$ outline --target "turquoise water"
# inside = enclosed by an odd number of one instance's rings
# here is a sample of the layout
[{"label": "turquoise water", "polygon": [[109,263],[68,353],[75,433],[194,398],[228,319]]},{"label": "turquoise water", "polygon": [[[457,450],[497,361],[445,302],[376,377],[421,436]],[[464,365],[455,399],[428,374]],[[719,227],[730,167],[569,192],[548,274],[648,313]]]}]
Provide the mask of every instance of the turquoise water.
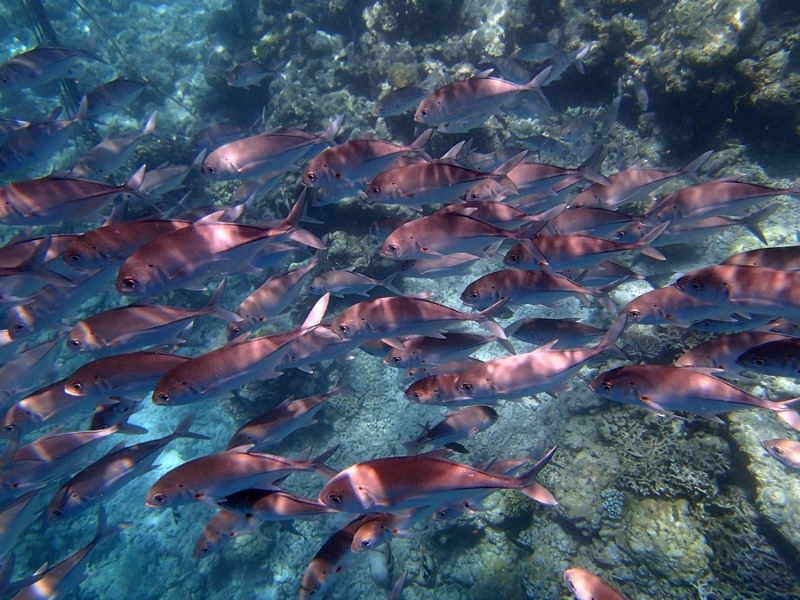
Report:
[{"label": "turquoise water", "polygon": [[[581,74],[573,64],[543,90],[553,109],[527,105],[506,108],[467,133],[435,133],[425,150],[435,158],[470,137],[479,153],[510,146],[538,150],[542,161],[574,168],[601,142],[610,152],[601,171],[607,175],[641,162],[659,169],[679,169],[708,149],[716,152],[699,173],[703,181],[739,174],[748,181],[781,189],[797,185],[797,9],[788,2],[678,2],[671,11],[659,2],[396,2],[264,2],[93,3],[43,3],[61,46],[76,49],[97,33],[94,54],[106,61],[78,60],[71,72],[80,95],[117,76],[150,83],[134,102],[75,130],[63,148],[40,163],[0,179],[2,185],[70,169],[98,140],[140,130],[153,110],[159,110],[155,135],[144,138],[113,180],[122,185],[140,165],[192,164],[191,137],[210,123],[227,121],[244,129],[305,126],[317,134],[339,113],[351,134],[409,144],[423,131],[411,113],[379,120],[371,115],[377,100],[393,89],[413,84],[432,90],[490,67],[493,58],[526,55],[532,43],[546,41],[565,52],[589,48]],[[581,566],[603,577],[629,598],[798,598],[800,479],[763,451],[760,440],[798,436],[767,410],[740,411],[716,424],[692,415],[664,419],[639,408],[607,402],[590,391],[588,381],[620,361],[587,365],[570,382],[571,390],[497,402],[498,423],[463,443],[470,452],[454,459],[472,465],[527,455],[541,439],[559,450],[537,478],[558,499],[558,507],[541,506],[512,490],[492,494],[480,510],[443,524],[426,519],[370,556],[359,556],[337,576],[331,599],[383,598],[404,569],[409,572],[403,598],[568,598],[563,569]],[[351,358],[313,365],[313,374],[291,369],[277,379],[245,384],[234,398],[177,407],[155,406],[147,396],[130,421],[149,430],[144,436],[114,436],[95,449],[92,461],[123,440],[130,444],[168,435],[189,412],[197,412],[192,429],[210,440],[180,439],[170,444],[149,471],[103,502],[109,523],[131,526],[90,553],[87,579],[71,594],[75,598],[295,598],[305,569],[323,543],[354,515],[339,514],[294,521],[295,533],[268,523],[262,537],[241,535],[207,558],[194,558],[195,543],[215,510],[196,501],[172,511],[146,508],[145,495],[158,477],[188,460],[223,450],[236,428],[287,398],[325,393],[339,379],[353,392],[333,397],[315,423],[267,450],[290,458],[339,446],[327,464],[335,470],[369,459],[406,454],[403,444],[443,418],[445,409],[408,402],[402,394],[408,384],[376,357],[355,349]],[[382,242],[367,234],[371,222],[388,215],[419,216],[415,211],[354,198],[309,210],[308,230],[328,240],[328,259],[382,281],[398,267],[377,254]],[[28,576],[46,562],[54,564],[90,542],[96,528],[97,508],[68,521],[49,524],[40,516],[17,538],[14,580]],[[738,226],[690,245],[662,247],[666,262],[628,254],[621,261],[665,286],[684,272],[763,245]],[[666,364],[709,336],[668,325],[630,327],[620,344],[634,362]],[[471,281],[502,267],[502,256],[480,259],[466,275],[435,279],[399,277],[393,282],[406,294],[433,292],[433,300],[465,310],[458,296]],[[155,200],[161,210],[194,207],[228,204],[238,181],[213,182],[192,171],[181,188]],[[550,306],[512,307],[497,317],[503,327],[524,316],[576,318],[606,330],[614,318],[596,302],[567,299]],[[41,87],[3,94],[0,118],[34,120],[67,103],[55,81]],[[289,170],[275,187],[249,205],[242,220],[249,223],[284,217],[301,190],[299,170]],[[2,62],[38,44],[28,13],[18,4],[0,6]],[[760,227],[771,246],[796,244],[798,214],[794,197],[782,196],[759,204],[779,207]],[[198,356],[227,343],[223,321],[201,317],[179,355]],[[4,242],[21,233],[81,233],[100,226],[103,218],[89,218],[33,228],[0,225]],[[128,303],[110,284],[64,318],[70,327],[91,314]],[[278,268],[261,273],[229,275],[223,305],[231,310]],[[259,85],[244,90],[226,85],[229,70],[245,60],[257,60],[271,72]],[[761,398],[784,399],[800,395],[793,379],[762,376],[744,386]],[[285,331],[302,323],[317,298],[303,295],[258,334]],[[71,373],[88,360],[63,348],[37,388]],[[284,485],[290,492],[316,499],[325,481],[313,473],[296,473]],[[202,307],[212,292],[178,290],[155,297],[160,305]],[[651,288],[647,281],[627,281],[609,295],[618,308]],[[602,125],[621,76],[623,96],[616,123]],[[330,317],[364,297],[331,298]],[[474,355],[484,361],[505,354],[493,343]],[[85,429],[89,414],[64,422],[62,431]],[[59,485],[53,482],[38,495],[44,509]],[[692,182],[679,179],[654,193],[660,197]],[[56,322],[35,340],[51,339],[63,333]],[[298,252],[281,267],[296,266],[309,256]],[[533,347],[513,340],[518,354]],[[500,67],[501,75],[512,79],[514,69]],[[519,60],[535,74],[542,66]],[[221,276],[204,281],[214,291]],[[133,200],[131,212],[146,210]]]}]

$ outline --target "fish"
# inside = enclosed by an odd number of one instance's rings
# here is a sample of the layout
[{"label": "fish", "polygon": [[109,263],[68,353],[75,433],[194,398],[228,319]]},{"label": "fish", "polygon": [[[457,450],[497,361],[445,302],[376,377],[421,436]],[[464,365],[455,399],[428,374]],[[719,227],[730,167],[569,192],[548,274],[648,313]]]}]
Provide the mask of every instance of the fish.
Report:
[{"label": "fish", "polygon": [[695,347],[685,352],[674,361],[675,366],[686,367],[699,367],[717,369],[722,371],[717,375],[731,379],[738,379],[745,367],[738,364],[738,359],[747,351],[768,342],[794,339],[780,334],[752,331],[746,331],[738,333],[722,335],[702,343]]},{"label": "fish", "polygon": [[560,79],[562,75],[571,65],[575,65],[580,74],[584,74],[584,67],[582,61],[586,56],[590,49],[590,45],[585,47],[568,52],[559,50],[556,54],[547,59],[546,64],[552,70],[542,85],[548,85]]},{"label": "fish", "polygon": [[79,368],[65,378],[63,386],[65,393],[72,396],[97,399],[111,395],[126,395],[145,394],[151,392],[155,384],[167,373],[176,367],[192,360],[186,357],[162,352],[141,351],[99,358]]},{"label": "fish", "polygon": [[351,520],[329,537],[319,549],[305,570],[300,583],[299,600],[307,600],[313,597],[323,598],[331,593],[340,573],[345,569],[352,565],[358,555],[350,550],[354,535],[361,526],[373,519],[375,515],[361,515]]},{"label": "fish", "polygon": [[248,130],[225,120],[208,126],[203,129],[194,135],[191,141],[191,148],[193,152],[200,152],[204,150],[212,150],[225,144],[244,138],[248,134]]},{"label": "fish", "polygon": [[626,600],[625,596],[615,589],[601,578],[585,569],[579,568],[569,568],[564,571],[564,578],[568,588],[575,596],[576,600]]},{"label": "fish", "polygon": [[696,173],[708,160],[712,155],[714,151],[707,151],[681,169],[674,171],[667,171],[655,169],[648,169],[635,166],[607,177],[611,185],[593,184],[587,188],[570,201],[569,206],[580,206],[589,207],[600,206],[613,207],[642,198],[670,180],[679,177],[688,177],[696,180]]},{"label": "fish", "polygon": [[651,224],[668,221],[675,223],[685,220],[724,215],[737,215],[761,200],[783,195],[800,197],[800,186],[782,189],[763,186],[739,181],[739,175],[684,188],[666,196],[657,202],[643,215],[642,219]]},{"label": "fish", "polygon": [[46,570],[38,581],[23,589],[15,596],[15,600],[52,600],[66,596],[80,585],[86,577],[85,571],[89,555],[101,542],[125,530],[131,524],[127,523],[120,523],[112,527],[107,525],[105,512],[101,506],[99,510],[97,531],[91,542],[87,545]]},{"label": "fish", "polygon": [[465,321],[474,321],[500,339],[506,339],[501,327],[492,320],[491,316],[504,302],[502,301],[478,313],[468,314],[422,298],[401,296],[365,300],[342,311],[330,325],[330,329],[345,339],[358,340],[396,338],[397,336],[434,333],[443,327]]},{"label": "fish", "polygon": [[764,248],[738,253],[733,255],[722,261],[721,265],[760,267],[764,267],[784,271],[800,271],[800,246],[781,246],[775,247]]},{"label": "fish", "polygon": [[7,94],[14,94],[24,89],[41,86],[55,79],[60,79],[66,76],[76,61],[80,59],[89,59],[101,62],[105,62],[85,48],[78,50],[59,47],[38,47],[31,50],[18,54],[0,66],[0,90]]},{"label": "fish", "polygon": [[526,84],[518,84],[498,78],[491,77],[492,68],[466,80],[458,81],[444,86],[432,92],[421,101],[414,114],[414,121],[430,126],[456,121],[461,121],[483,115],[487,118],[515,95],[523,91],[533,91],[549,106],[540,89],[552,71],[548,68],[539,73]]},{"label": "fish", "polygon": [[638,106],[643,112],[647,111],[649,103],[649,96],[644,81],[630,70],[628,73],[628,77],[634,89],[634,95],[637,101]]},{"label": "fish", "polygon": [[[0,267],[0,302],[11,304],[29,304],[33,302],[45,292],[41,291],[49,286],[53,288],[60,286],[65,287],[74,287],[73,283],[67,278],[44,267],[43,264],[49,253],[50,237],[41,238],[32,248],[32,252],[21,262],[12,267]],[[12,339],[22,337],[15,335],[18,331],[9,331],[9,335]],[[6,321],[10,321],[7,316]]]},{"label": "fish", "polygon": [[622,99],[623,95],[623,91],[622,87],[623,83],[622,76],[617,81],[617,95],[613,97],[612,102],[605,114],[601,122],[599,132],[602,137],[608,136],[615,123],[617,122]]},{"label": "fish", "polygon": [[474,362],[469,364],[462,363],[459,372],[449,372],[452,366],[447,369],[437,369],[437,373],[428,374],[430,370],[426,369],[423,375],[408,386],[404,393],[404,397],[410,401],[421,404],[453,407],[472,406],[490,403],[480,399],[473,399],[456,393],[455,385],[459,378],[462,371],[478,363]]},{"label": "fish", "polygon": [[436,279],[443,277],[460,276],[467,274],[471,268],[481,257],[469,253],[461,252],[428,258],[424,258],[413,260],[405,260],[400,263],[400,271],[404,276],[413,277],[431,278]]},{"label": "fish", "polygon": [[518,59],[529,62],[538,63],[543,62],[555,56],[561,52],[557,47],[552,44],[544,42],[535,42],[521,46],[516,50],[515,55]]},{"label": "fish", "polygon": [[239,336],[243,333],[257,329],[278,316],[289,307],[295,304],[303,288],[306,278],[319,264],[322,251],[318,251],[310,262],[284,273],[272,276],[252,292],[240,303],[235,312],[241,318],[228,322],[226,334],[229,341]]},{"label": "fish", "polygon": [[53,224],[71,220],[94,217],[100,209],[119,195],[125,193],[143,197],[139,190],[144,176],[145,169],[143,165],[123,186],[116,186],[103,183],[58,176],[54,176],[15,182],[0,188],[0,223],[7,225],[15,225],[28,226]]},{"label": "fish", "polygon": [[420,447],[431,443],[434,447],[444,447],[461,452],[466,452],[465,448],[456,442],[473,437],[488,428],[498,420],[498,413],[491,407],[483,405],[477,405],[464,408],[446,415],[444,419],[412,441],[403,442],[403,445],[410,454],[416,453]]},{"label": "fish", "polygon": [[169,471],[157,480],[147,492],[145,506],[161,509],[183,505],[196,500],[216,507],[224,497],[243,490],[260,486],[264,489],[273,489],[272,484],[296,471],[314,471],[328,479],[336,473],[323,463],[337,450],[335,446],[314,458],[291,459],[270,454],[247,452],[237,449],[207,455],[188,461]]},{"label": "fish", "polygon": [[[527,246],[531,244],[527,231],[513,232],[502,229],[468,215],[457,212],[444,212],[418,218],[400,227],[390,234],[383,243],[379,251],[380,256],[392,260],[401,261],[434,257],[459,253],[480,253],[481,249],[504,239],[521,240],[520,244]],[[545,226],[543,221],[534,227]]]},{"label": "fish", "polygon": [[18,351],[15,357],[0,367],[0,407],[7,408],[9,402],[14,403],[29,391],[39,386],[45,381],[50,381],[57,369],[55,362],[59,352],[60,339],[56,338]]},{"label": "fish", "polygon": [[315,295],[322,295],[329,292],[336,297],[344,297],[344,295],[358,295],[369,297],[367,292],[377,287],[382,287],[391,293],[402,296],[402,292],[391,283],[398,273],[393,273],[380,281],[359,273],[354,273],[352,267],[343,270],[327,271],[312,278],[307,288],[308,292]]},{"label": "fish", "polygon": [[735,360],[736,364],[759,375],[768,375],[800,379],[800,339],[787,336],[779,336],[773,333],[779,338],[767,341],[744,350]]},{"label": "fish", "polygon": [[396,512],[407,509],[425,506],[434,507],[464,499],[482,492],[504,489],[516,489],[536,501],[546,505],[557,505],[553,495],[535,480],[536,475],[549,462],[556,450],[555,445],[527,472],[513,478],[491,474],[444,458],[449,451],[436,450],[422,454],[407,456],[381,458],[355,464],[341,471],[327,482],[319,495],[319,501],[324,505],[346,512],[366,513],[375,512]]},{"label": "fish", "polygon": [[223,508],[211,519],[201,533],[195,545],[194,552],[194,558],[198,560],[207,557],[216,552],[220,551],[225,544],[232,539],[252,532],[250,525],[246,516]]},{"label": "fish", "polygon": [[387,600],[400,600],[402,595],[402,591],[405,585],[408,574],[408,570],[404,570],[395,582],[391,590],[389,595],[387,596]]},{"label": "fish", "polygon": [[171,435],[129,446],[123,443],[113,448],[105,455],[76,474],[57,491],[47,508],[47,520],[51,522],[74,517],[110,497],[132,480],[152,470],[155,462],[169,443],[180,438],[208,440],[207,436],[190,431],[194,418],[194,413],[189,413],[179,424]]},{"label": "fish", "polygon": [[761,442],[762,447],[766,450],[769,455],[785,466],[795,471],[800,471],[800,442],[794,440],[782,439],[774,439],[770,440],[765,440]]},{"label": "fish", "polygon": [[410,220],[404,217],[396,216],[387,216],[373,221],[369,228],[369,234],[383,240],[393,231]]},{"label": "fish", "polygon": [[98,86],[87,94],[87,118],[93,120],[105,114],[123,109],[133,103],[144,91],[149,84],[142,82],[118,78]]},{"label": "fish", "polygon": [[340,393],[349,394],[354,393],[347,388],[342,388],[338,382],[332,388],[323,394],[298,399],[288,398],[272,409],[251,420],[237,430],[228,443],[227,450],[241,446],[249,446],[256,449],[277,443],[293,432],[316,423],[315,416],[324,407],[327,400]]},{"label": "fish", "polygon": [[602,373],[595,377],[590,384],[590,389],[602,397],[617,402],[643,407],[660,416],[671,416],[675,411],[692,413],[717,423],[724,424],[718,415],[738,410],[757,408],[770,410],[795,430],[800,431],[800,415],[796,410],[800,405],[800,398],[777,402],[756,397],[700,369],[662,365],[635,365],[616,368]]},{"label": "fish", "polygon": [[558,350],[553,349],[552,344],[547,344],[527,353],[495,359],[469,367],[460,373],[450,391],[453,399],[469,398],[473,401],[493,402],[499,399],[514,399],[545,392],[552,394],[567,389],[566,383],[588,362],[601,356],[626,360],[627,356],[615,345],[626,324],[626,318],[622,315],[611,326],[597,345],[593,347]]},{"label": "fish", "polygon": [[35,501],[41,489],[37,488],[23,494],[7,503],[4,502],[0,512],[0,559],[4,558],[14,546],[17,539],[40,515],[40,509]]},{"label": "fish", "polygon": [[651,325],[666,323],[681,326],[687,326],[691,323],[705,319],[720,318],[724,320],[731,311],[727,308],[689,296],[673,285],[662,288],[658,288],[645,293],[632,300],[620,311],[620,315],[626,315],[628,323],[632,324]]},{"label": "fish", "polygon": [[415,86],[407,86],[393,90],[385,95],[377,102],[373,111],[373,116],[380,118],[385,118],[402,114],[416,108],[419,104],[430,92],[430,90]]},{"label": "fish", "polygon": [[351,351],[363,344],[361,340],[350,340],[344,339],[329,329],[327,324],[321,324],[309,327],[303,327],[301,333],[288,345],[287,349],[276,366],[276,370],[284,371],[290,368],[295,368],[308,373],[314,373],[308,365],[328,360],[349,359]]},{"label": "fish", "polygon": [[102,269],[125,260],[138,249],[150,242],[171,232],[191,226],[192,222],[186,221],[151,219],[147,218],[128,222],[112,223],[83,233],[70,243],[64,251],[63,260],[70,267],[81,270]]},{"label": "fish", "polygon": [[156,382],[152,398],[154,404],[162,406],[174,406],[192,403],[202,400],[219,399],[229,397],[230,393],[246,383],[257,380],[266,380],[280,376],[281,372],[276,371],[276,366],[294,340],[304,331],[318,324],[318,316],[326,310],[329,297],[324,295],[317,303],[301,328],[251,339],[244,335],[221,347],[193,358],[164,372]]},{"label": "fish", "polygon": [[47,238],[49,242],[46,249],[39,258],[40,262],[47,263],[62,255],[66,247],[80,235],[78,234],[51,234],[47,236],[30,237],[25,235],[13,239],[0,249],[0,268],[11,268],[16,267],[28,260],[34,255],[42,242]]},{"label": "fish", "polygon": [[542,226],[551,219],[563,209],[563,205],[540,214],[530,215],[519,209],[510,205],[491,200],[471,200],[463,203],[451,204],[439,209],[436,213],[458,212],[500,228],[510,230],[526,224],[534,225],[541,222]]},{"label": "fish", "polygon": [[541,345],[557,340],[552,347],[558,349],[580,346],[600,340],[604,334],[604,330],[570,319],[527,318],[517,320],[504,329],[508,337],[513,337],[527,343]]},{"label": "fish", "polygon": [[102,178],[112,175],[129,161],[135,150],[139,141],[145,137],[154,133],[157,122],[158,111],[154,110],[150,115],[141,132],[114,137],[107,138],[94,147],[85,155],[79,161],[70,171],[70,175],[79,179]]},{"label": "fish", "polygon": [[587,288],[568,279],[554,272],[534,271],[522,269],[508,269],[490,273],[481,277],[467,286],[460,296],[463,303],[475,309],[484,309],[502,299],[517,305],[526,305],[547,304],[575,296],[605,296],[604,290]]},{"label": "fish", "polygon": [[0,145],[2,145],[13,133],[30,125],[31,122],[14,119],[0,119]]},{"label": "fish", "polygon": [[77,466],[81,466],[101,442],[118,431],[120,427],[112,426],[101,430],[58,433],[51,432],[24,446],[17,448],[11,455],[10,460],[0,468],[0,496],[14,494],[23,491],[40,488],[43,484],[72,474]]},{"label": "fish", "polygon": [[26,168],[37,165],[47,160],[60,150],[66,143],[73,130],[74,126],[85,119],[87,110],[86,98],[84,96],[74,118],[61,120],[53,119],[31,123],[28,127],[15,131],[0,147],[0,173],[5,174],[14,173]]},{"label": "fish", "polygon": [[408,536],[407,531],[426,514],[424,510],[412,509],[398,514],[390,513],[372,513],[373,519],[368,520],[361,525],[354,535],[350,550],[355,553],[373,550],[388,542],[394,536]]},{"label": "fish", "polygon": [[166,234],[139,248],[125,260],[118,272],[116,287],[119,294],[130,296],[149,296],[180,288],[197,288],[202,281],[213,275],[235,272],[247,272],[258,271],[250,262],[269,240],[288,237],[324,249],[324,244],[317,238],[296,225],[302,213],[306,194],[305,188],[287,218],[277,227],[269,228],[216,221],[223,213],[218,212],[189,226]]},{"label": "fish", "polygon": [[663,254],[651,245],[669,227],[669,223],[663,223],[636,242],[628,244],[616,242],[594,237],[575,234],[544,236],[534,237],[531,243],[539,253],[532,253],[530,244],[516,243],[506,254],[503,262],[508,266],[533,270],[541,268],[542,256],[546,265],[554,271],[589,268],[607,260],[615,258],[626,252],[635,250],[656,260],[666,260]]},{"label": "fish", "polygon": [[391,367],[404,369],[418,366],[437,365],[465,359],[482,347],[495,341],[501,344],[508,351],[513,354],[513,347],[504,340],[500,340],[493,336],[484,336],[468,333],[446,331],[442,333],[442,338],[422,336],[402,339],[403,348],[391,348],[383,359],[384,364]]},{"label": "fish", "polygon": [[248,60],[236,65],[226,78],[227,85],[231,87],[248,89],[252,86],[259,86],[264,78],[272,72],[257,62],[252,60]]},{"label": "fish", "polygon": [[316,135],[297,129],[284,132],[267,132],[229,142],[213,150],[205,157],[200,170],[202,176],[207,179],[217,181],[236,179],[250,179],[269,172],[290,170],[295,161],[321,149],[320,147],[331,144],[343,120],[343,115],[338,115],[321,135]]},{"label": "fish", "polygon": [[[173,165],[165,163],[154,169],[147,171],[140,187],[140,191],[152,200],[159,198],[172,191],[183,188],[183,182],[193,169],[199,169],[205,156],[204,151],[201,151],[197,156],[191,165]],[[236,205],[236,200],[231,201]]]},{"label": "fish", "polygon": [[227,281],[223,279],[207,304],[198,310],[175,307],[139,304],[135,304],[96,313],[84,319],[74,326],[67,336],[66,345],[69,350],[78,353],[122,353],[159,345],[185,342],[178,336],[193,324],[195,319],[206,315],[227,321],[241,319],[238,315],[223,308],[221,304]]},{"label": "fish", "polygon": [[93,413],[89,427],[89,430],[98,430],[117,426],[117,432],[130,435],[141,435],[149,432],[146,428],[131,424],[126,421],[141,408],[141,400],[133,400],[116,396],[110,397],[108,402],[99,404]]},{"label": "fish", "polygon": [[800,317],[800,272],[785,271],[764,267],[756,267],[732,265],[716,265],[690,271],[678,279],[674,284],[678,290],[694,299],[715,304],[723,310],[733,312],[737,310],[792,319]]},{"label": "fish", "polygon": [[408,146],[398,145],[387,141],[365,138],[348,141],[326,149],[309,161],[304,171],[302,179],[303,184],[312,187],[327,188],[340,185],[353,185],[359,182],[366,183],[387,169],[400,157],[408,155],[414,156],[419,155],[426,156],[423,150],[434,130],[425,131]]},{"label": "fish", "polygon": [[374,202],[385,204],[399,204],[418,209],[425,204],[433,204],[452,201],[472,188],[476,183],[486,180],[495,179],[512,194],[517,194],[517,188],[508,177],[508,172],[523,159],[527,151],[523,151],[499,167],[488,173],[452,164],[440,162],[415,162],[390,168],[377,176],[368,183],[365,189],[366,196]]},{"label": "fish", "polygon": [[14,596],[22,589],[31,585],[39,580],[43,575],[41,569],[32,575],[16,581],[11,582],[11,576],[14,570],[15,558],[13,550],[0,564],[0,596],[5,598]]},{"label": "fish", "polygon": [[12,307],[8,312],[8,326],[10,335],[15,339],[28,338],[35,334],[53,327],[63,318],[73,315],[83,303],[104,291],[114,273],[102,270],[87,275],[75,283],[67,285],[50,283],[38,290],[25,304]]},{"label": "fish", "polygon": [[575,206],[564,210],[548,221],[547,232],[562,235],[583,233],[591,233],[592,236],[604,238],[615,233],[621,228],[631,224],[640,222],[639,217],[631,216],[601,207],[587,207]]}]

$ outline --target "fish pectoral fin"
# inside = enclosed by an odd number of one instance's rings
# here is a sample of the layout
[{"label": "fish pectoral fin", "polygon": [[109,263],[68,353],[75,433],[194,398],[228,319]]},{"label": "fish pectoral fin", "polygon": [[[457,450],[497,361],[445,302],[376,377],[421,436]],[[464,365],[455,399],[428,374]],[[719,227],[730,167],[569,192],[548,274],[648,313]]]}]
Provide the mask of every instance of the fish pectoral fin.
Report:
[{"label": "fish pectoral fin", "polygon": [[219,505],[222,501],[213,498],[204,494],[200,493],[201,494],[195,494],[194,498],[200,502],[215,509],[219,509]]},{"label": "fish pectoral fin", "polygon": [[655,402],[644,396],[640,396],[639,399],[647,409],[661,417],[665,417],[674,416],[671,412]]},{"label": "fish pectoral fin", "polygon": [[393,338],[381,338],[381,341],[393,348],[400,350],[405,350],[405,347],[402,341],[397,338],[391,337]]}]

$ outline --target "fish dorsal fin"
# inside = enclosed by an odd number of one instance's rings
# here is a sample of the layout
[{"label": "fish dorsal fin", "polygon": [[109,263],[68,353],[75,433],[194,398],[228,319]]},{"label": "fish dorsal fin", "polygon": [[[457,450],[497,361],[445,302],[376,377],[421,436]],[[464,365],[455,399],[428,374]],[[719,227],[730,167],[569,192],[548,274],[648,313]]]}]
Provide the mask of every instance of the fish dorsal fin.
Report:
[{"label": "fish dorsal fin", "polygon": [[477,74],[472,77],[475,79],[484,79],[490,77],[492,73],[496,70],[492,67]]},{"label": "fish dorsal fin", "polygon": [[310,312],[301,326],[301,330],[309,329],[318,326],[321,322],[327,309],[331,294],[328,292],[318,300]]},{"label": "fish dorsal fin", "polygon": [[544,345],[537,348],[532,353],[547,352],[553,350],[555,345],[558,343],[558,339],[555,339],[550,342]]},{"label": "fish dorsal fin", "polygon": [[200,224],[208,224],[212,223],[219,222],[220,218],[225,214],[225,211],[216,211],[199,219],[194,223],[195,225]]}]

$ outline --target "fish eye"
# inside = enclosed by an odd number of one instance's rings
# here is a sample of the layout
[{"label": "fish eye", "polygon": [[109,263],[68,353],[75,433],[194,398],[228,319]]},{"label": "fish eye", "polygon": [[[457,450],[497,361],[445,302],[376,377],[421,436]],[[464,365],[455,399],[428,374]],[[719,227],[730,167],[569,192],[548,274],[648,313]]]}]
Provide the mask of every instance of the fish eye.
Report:
[{"label": "fish eye", "polygon": [[80,348],[81,344],[80,340],[75,339],[71,339],[66,343],[72,348]]},{"label": "fish eye", "polygon": [[51,515],[55,517],[59,517],[63,515],[63,511],[59,509],[56,509],[51,512]]},{"label": "fish eye", "polygon": [[75,381],[77,382],[72,382],[70,385],[73,389],[77,391],[81,391],[83,387],[82,383]]},{"label": "fish eye", "polygon": [[412,391],[412,395],[416,400],[420,400],[422,399],[422,395],[418,391],[414,391],[413,393]]},{"label": "fish eye", "polygon": [[771,447],[771,450],[777,455],[783,455],[783,449],[775,445]]},{"label": "fish eye", "polygon": [[698,291],[702,290],[704,286],[703,285],[702,281],[701,281],[697,279],[693,279],[688,282],[688,286],[691,290]]},{"label": "fish eye", "polygon": [[82,258],[79,254],[71,254],[67,256],[68,261],[71,263],[76,264],[81,262]]},{"label": "fish eye", "polygon": [[388,246],[387,245],[387,250],[391,253],[396,255],[399,249],[397,245],[393,244],[392,244]]},{"label": "fish eye", "polygon": [[402,358],[399,356],[394,356],[390,359],[396,364],[400,364],[402,362]]},{"label": "fish eye", "polygon": [[370,191],[374,196],[378,196],[380,195],[382,191],[380,186],[373,186]]},{"label": "fish eye", "polygon": [[621,240],[625,237],[625,232],[623,231],[618,231],[613,234],[616,239]]},{"label": "fish eye", "polygon": [[235,335],[239,335],[241,332],[241,327],[237,326],[235,326],[231,328],[231,333],[233,333]]},{"label": "fish eye", "polygon": [[372,547],[372,543],[367,539],[365,539],[360,542],[360,546],[363,548],[369,549]]},{"label": "fish eye", "polygon": [[160,402],[162,402],[166,403],[170,402],[170,398],[169,394],[163,392],[158,394],[158,398]]},{"label": "fish eye", "polygon": [[306,174],[306,178],[308,181],[313,183],[316,179],[316,176],[314,172],[309,172]]},{"label": "fish eye", "polygon": [[341,324],[337,326],[337,329],[342,333],[347,333],[348,329],[348,326],[343,324]]},{"label": "fish eye", "polygon": [[426,117],[428,116],[428,112],[430,112],[426,109],[422,109],[420,112],[421,116]]},{"label": "fish eye", "polygon": [[215,173],[215,171],[214,167],[210,166],[207,166],[203,169],[205,173],[211,174]]},{"label": "fish eye", "polygon": [[507,256],[507,260],[511,263],[515,263],[519,262],[519,255],[515,254],[510,254]]},{"label": "fish eye", "polygon": [[468,392],[472,391],[473,387],[471,383],[469,382],[464,382],[460,385],[460,389],[464,391]]},{"label": "fish eye", "polygon": [[165,494],[161,493],[156,493],[152,496],[152,500],[156,502],[161,503],[165,502],[166,498]]},{"label": "fish eye", "polygon": [[752,359],[753,364],[757,366],[763,366],[767,363],[766,362],[765,358],[761,356],[757,356]]},{"label": "fish eye", "polygon": [[477,299],[479,296],[478,292],[474,291],[471,291],[469,295],[470,298]]},{"label": "fish eye", "polygon": [[640,311],[634,309],[628,312],[628,316],[630,319],[637,320],[641,317]]},{"label": "fish eye", "polygon": [[335,504],[339,504],[342,500],[342,496],[340,494],[336,493],[332,493],[328,495],[328,500],[333,503]]},{"label": "fish eye", "polygon": [[613,387],[610,381],[605,381],[601,384],[600,389],[605,392],[609,392],[612,391]]},{"label": "fish eye", "polygon": [[125,277],[122,281],[122,286],[126,289],[132,290],[136,288],[137,284],[136,280],[132,277]]},{"label": "fish eye", "polygon": [[25,325],[23,323],[19,322],[14,325],[14,329],[17,331],[21,331],[25,329]]}]

